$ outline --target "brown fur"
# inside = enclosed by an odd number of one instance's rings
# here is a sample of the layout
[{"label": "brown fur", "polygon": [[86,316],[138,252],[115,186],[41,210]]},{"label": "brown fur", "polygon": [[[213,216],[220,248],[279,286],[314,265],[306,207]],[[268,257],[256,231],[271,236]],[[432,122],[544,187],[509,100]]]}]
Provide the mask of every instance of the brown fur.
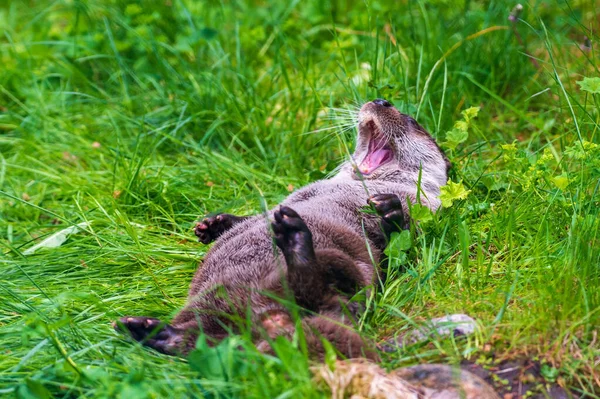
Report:
[{"label": "brown fur", "polygon": [[[310,348],[317,356],[323,351],[321,338],[328,339],[343,354],[349,357],[364,356],[375,358],[376,354],[351,327],[354,321],[343,313],[343,306],[352,290],[352,284],[360,288],[370,284],[376,275],[376,267],[387,241],[378,216],[361,212],[370,197],[377,194],[393,194],[400,199],[401,207],[400,213],[409,214],[408,200],[415,204],[418,196],[423,204],[435,210],[439,207],[439,189],[447,180],[448,161],[431,136],[411,118],[397,111],[393,106],[370,101],[362,107],[359,116],[359,135],[353,160],[343,164],[336,175],[330,179],[315,182],[291,194],[281,205],[296,211],[311,233],[315,257],[307,270],[324,278],[304,286],[297,280],[303,277],[285,278],[289,268],[281,250],[274,245],[270,226],[275,210],[263,215],[237,220],[226,230],[222,231],[193,278],[186,307],[173,320],[170,327],[182,337],[177,348],[158,349],[167,353],[188,352],[200,330],[215,342],[225,337],[230,329],[236,332],[236,319],[244,320],[249,310],[253,323],[259,347],[268,350],[261,338],[261,330],[267,330],[268,335],[292,335],[293,328],[286,304],[273,297],[290,298],[288,286],[298,283],[292,294],[298,301],[311,303],[310,295],[320,296],[312,299],[314,315],[305,316],[302,321]],[[368,151],[369,141],[373,135],[384,136],[393,152],[393,159],[363,177],[355,167]],[[420,174],[421,194],[416,192]],[[202,235],[203,242],[211,240]]]}]

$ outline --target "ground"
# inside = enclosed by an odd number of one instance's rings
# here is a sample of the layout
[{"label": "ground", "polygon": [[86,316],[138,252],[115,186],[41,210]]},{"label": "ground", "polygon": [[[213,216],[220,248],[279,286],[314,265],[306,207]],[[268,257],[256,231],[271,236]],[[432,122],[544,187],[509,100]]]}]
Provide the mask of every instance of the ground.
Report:
[{"label": "ground", "polygon": [[[274,206],[296,188],[329,175],[354,146],[353,116],[359,103],[383,97],[419,121],[437,139],[452,161],[451,182],[444,191],[444,209],[435,215],[414,208],[419,232],[397,237],[390,248],[386,283],[372,293],[359,327],[366,336],[382,341],[430,318],[465,312],[480,321],[480,332],[466,339],[444,340],[408,347],[381,360],[386,369],[428,361],[468,365],[484,373],[512,365],[535,370],[528,396],[541,393],[546,386],[561,387],[583,398],[600,396],[600,246],[599,227],[600,147],[600,87],[596,4],[591,1],[531,1],[518,10],[515,3],[463,1],[292,1],[288,2],[159,0],[138,3],[115,0],[8,1],[0,2],[0,245],[0,393],[20,397],[326,397],[326,392],[313,384],[302,341],[277,343],[277,357],[260,356],[243,333],[209,349],[202,340],[188,360],[157,354],[121,337],[110,324],[123,315],[146,315],[169,320],[183,304],[191,277],[209,247],[196,242],[192,230],[197,219],[211,212],[253,214]],[[513,380],[496,379],[495,384],[514,387]]]}]

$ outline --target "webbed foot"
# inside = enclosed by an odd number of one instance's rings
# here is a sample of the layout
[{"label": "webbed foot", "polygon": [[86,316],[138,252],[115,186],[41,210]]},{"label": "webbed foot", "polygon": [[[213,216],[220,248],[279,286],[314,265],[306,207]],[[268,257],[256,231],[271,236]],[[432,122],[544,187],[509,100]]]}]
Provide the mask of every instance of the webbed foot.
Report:
[{"label": "webbed foot", "polygon": [[315,255],[312,238],[312,234],[308,227],[298,214],[292,209],[286,206],[281,206],[274,214],[274,220],[272,224],[276,244],[282,251],[289,267],[300,267],[311,263],[315,263]]},{"label": "webbed foot", "polygon": [[146,317],[123,317],[117,322],[113,324],[115,329],[120,332],[127,333],[135,340],[162,353],[170,355],[175,355],[179,353],[181,349],[181,345],[183,341],[183,331],[162,322],[159,319]]}]

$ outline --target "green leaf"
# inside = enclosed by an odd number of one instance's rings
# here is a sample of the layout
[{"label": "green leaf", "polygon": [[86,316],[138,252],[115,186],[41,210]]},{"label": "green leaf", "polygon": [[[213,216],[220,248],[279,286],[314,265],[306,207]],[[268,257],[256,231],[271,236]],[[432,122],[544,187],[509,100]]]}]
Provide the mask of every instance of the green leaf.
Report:
[{"label": "green leaf", "polygon": [[596,77],[590,78],[586,77],[581,81],[577,81],[576,83],[580,85],[581,89],[581,90],[586,91],[593,94],[600,94],[600,77]]},{"label": "green leaf", "polygon": [[446,140],[443,144],[451,150],[455,150],[457,146],[461,143],[465,142],[469,137],[469,128],[471,125],[471,120],[477,117],[477,115],[479,112],[479,107],[472,107],[465,109],[462,113],[464,119],[460,121],[456,121],[452,130],[446,132]]},{"label": "green leaf", "polygon": [[49,390],[45,388],[43,384],[39,381],[27,378],[25,381],[25,384],[20,385],[17,389],[16,394],[17,398],[30,399],[47,399],[53,397]]},{"label": "green leaf", "polygon": [[463,111],[462,112],[464,119],[468,122],[470,122],[470,120],[476,118],[480,109],[480,107],[471,107]]},{"label": "green leaf", "polygon": [[216,347],[209,347],[204,336],[200,336],[196,345],[197,349],[191,352],[188,356],[188,362],[191,369],[199,373],[203,377],[218,380],[224,380],[226,377],[226,366],[223,361],[224,359],[228,359],[228,357],[221,354],[223,347],[227,345],[227,340],[221,341]]},{"label": "green leaf", "polygon": [[468,133],[467,129],[463,130],[459,128],[455,128],[450,131],[446,133],[446,137],[445,146],[454,151],[458,145],[462,143],[468,139]]},{"label": "green leaf", "polygon": [[466,199],[469,194],[472,190],[467,190],[461,182],[455,183],[450,180],[446,186],[441,187],[441,192],[440,199],[444,207],[451,207],[454,201],[461,199]]},{"label": "green leaf", "polygon": [[191,369],[199,373],[204,378],[208,378],[218,380],[224,380],[225,374],[221,362],[216,351],[211,349],[210,351],[204,352],[197,350],[192,351],[188,356],[188,361]]},{"label": "green leaf", "polygon": [[484,184],[488,191],[495,191],[505,189],[508,187],[508,183],[502,179],[497,178],[497,176],[493,175],[486,175],[488,176],[483,176],[480,180],[481,183]]},{"label": "green leaf", "polygon": [[479,111],[479,107],[471,107],[463,111],[462,110],[463,120],[455,122],[453,129],[446,133],[446,140],[443,144],[451,150],[455,150],[457,146],[467,140],[469,135],[468,130],[470,126],[471,120],[477,116]]},{"label": "green leaf", "polygon": [[412,205],[410,209],[410,215],[413,220],[423,223],[427,222],[433,219],[433,214],[430,208],[421,204],[417,203]]},{"label": "green leaf", "polygon": [[404,230],[399,233],[395,233],[395,240],[394,245],[398,245],[397,246],[400,250],[405,251],[411,248],[412,244],[411,235],[409,230]]},{"label": "green leaf", "polygon": [[394,259],[402,263],[406,260],[407,255],[403,252],[411,248],[412,244],[411,234],[409,230],[404,230],[399,233],[395,232],[391,234],[390,241],[384,252],[389,258]]},{"label": "green leaf", "polygon": [[454,129],[456,130],[467,131],[469,127],[469,124],[465,121],[457,121],[454,125]]},{"label": "green leaf", "polygon": [[559,175],[561,176],[556,176],[552,178],[552,181],[555,186],[562,190],[565,190],[569,184],[569,178],[563,175]]},{"label": "green leaf", "polygon": [[544,378],[546,381],[551,382],[555,382],[559,374],[559,370],[547,364],[543,364],[541,368],[540,373]]}]

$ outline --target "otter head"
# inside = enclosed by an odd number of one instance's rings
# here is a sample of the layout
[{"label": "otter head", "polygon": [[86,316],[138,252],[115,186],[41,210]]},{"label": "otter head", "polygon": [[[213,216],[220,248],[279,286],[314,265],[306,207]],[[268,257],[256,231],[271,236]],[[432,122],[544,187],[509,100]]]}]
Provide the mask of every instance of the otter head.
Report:
[{"label": "otter head", "polygon": [[358,137],[356,149],[353,157],[355,164],[354,178],[371,180],[376,179],[387,179],[408,173],[421,171],[443,184],[447,181],[447,172],[450,165],[446,157],[433,138],[412,118],[400,112],[388,101],[379,99],[363,104],[358,115]]}]

